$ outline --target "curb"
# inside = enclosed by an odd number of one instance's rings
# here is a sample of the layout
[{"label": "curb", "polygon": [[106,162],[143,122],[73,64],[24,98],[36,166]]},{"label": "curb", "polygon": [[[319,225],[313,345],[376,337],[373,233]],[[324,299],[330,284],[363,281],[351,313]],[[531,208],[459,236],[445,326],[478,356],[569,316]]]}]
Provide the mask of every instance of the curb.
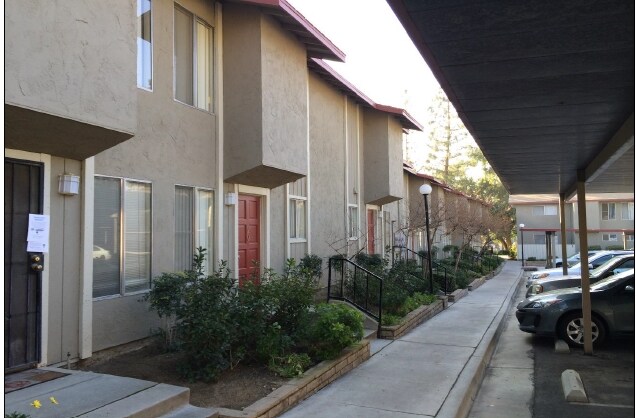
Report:
[{"label": "curb", "polygon": [[580,402],[585,403],[589,402],[580,375],[576,371],[571,369],[568,369],[562,372],[561,379],[565,400],[569,402]]},{"label": "curb", "polygon": [[466,418],[470,412],[473,402],[477,395],[487,368],[505,324],[504,318],[514,303],[514,296],[525,283],[521,280],[522,274],[520,273],[517,279],[517,284],[512,286],[508,292],[507,296],[508,302],[504,303],[486,332],[482,340],[460,374],[444,403],[435,417],[438,418]]}]

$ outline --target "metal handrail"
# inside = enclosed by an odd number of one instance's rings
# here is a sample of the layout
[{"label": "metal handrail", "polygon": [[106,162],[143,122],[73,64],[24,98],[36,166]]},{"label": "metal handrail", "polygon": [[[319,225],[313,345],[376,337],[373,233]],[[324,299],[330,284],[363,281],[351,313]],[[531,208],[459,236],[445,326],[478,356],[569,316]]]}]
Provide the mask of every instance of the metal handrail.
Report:
[{"label": "metal handrail", "polygon": [[[377,275],[352,261],[345,258],[333,257],[329,259],[329,268],[327,301],[334,300],[346,301],[374,319],[378,322],[378,332],[380,331],[382,320],[382,311],[383,279]],[[335,270],[335,274],[331,272]]]}]

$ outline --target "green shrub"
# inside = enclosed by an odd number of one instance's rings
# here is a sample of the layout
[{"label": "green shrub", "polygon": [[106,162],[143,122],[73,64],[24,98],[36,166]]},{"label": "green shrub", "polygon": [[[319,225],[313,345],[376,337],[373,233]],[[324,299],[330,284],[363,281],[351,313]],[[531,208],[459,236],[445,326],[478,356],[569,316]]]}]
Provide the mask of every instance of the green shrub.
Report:
[{"label": "green shrub", "polygon": [[273,371],[283,378],[291,378],[301,376],[304,372],[312,363],[311,358],[305,353],[299,354],[295,353],[283,356],[273,356],[271,357],[268,365],[269,369]]},{"label": "green shrub", "polygon": [[386,313],[382,315],[382,325],[386,326],[390,326],[399,324],[401,320],[401,316],[388,313]]},{"label": "green shrub", "polygon": [[307,318],[306,325],[304,329],[304,343],[312,357],[319,361],[334,358],[340,354],[342,350],[352,344],[361,340],[363,336],[363,315],[354,309],[342,304],[327,304],[323,303],[316,306],[316,311],[308,313]]},{"label": "green shrub", "polygon": [[301,259],[299,264],[299,268],[309,274],[313,279],[317,281],[321,278],[322,274],[322,264],[323,260],[319,256],[307,254]]},{"label": "green shrub", "polygon": [[624,250],[624,247],[621,245],[610,245],[605,249],[610,250]]},{"label": "green shrub", "polygon": [[537,258],[532,256],[530,257],[529,257],[525,260],[530,261],[537,261]]},{"label": "green shrub", "polygon": [[597,250],[597,251],[602,249],[600,245],[591,245],[593,246],[588,246],[588,250]]},{"label": "green shrub", "polygon": [[398,312],[399,315],[404,316],[410,312],[415,310],[424,305],[428,305],[436,301],[437,297],[434,295],[416,292],[412,295],[406,298],[404,303]]},{"label": "green shrub", "polygon": [[32,417],[30,415],[18,412],[10,412],[12,413],[5,414],[4,417],[7,418],[28,418]]}]

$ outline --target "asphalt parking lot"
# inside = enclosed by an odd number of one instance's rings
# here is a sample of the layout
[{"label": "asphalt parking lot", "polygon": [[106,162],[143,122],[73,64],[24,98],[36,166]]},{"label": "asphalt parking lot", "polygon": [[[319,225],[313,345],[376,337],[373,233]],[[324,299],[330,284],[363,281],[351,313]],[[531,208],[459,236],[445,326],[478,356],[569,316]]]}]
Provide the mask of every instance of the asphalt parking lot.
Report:
[{"label": "asphalt parking lot", "polygon": [[[595,347],[593,355],[585,355],[582,349],[571,348],[569,353],[555,353],[555,340],[551,337],[540,337],[520,331],[515,314],[517,303],[524,299],[525,289],[525,273],[514,301],[508,312],[505,327],[486,372],[478,394],[470,411],[469,418],[617,418],[635,417],[634,401],[635,395],[634,340],[608,340],[602,347]],[[569,369],[575,370],[581,378],[589,403],[579,404],[566,401],[561,380],[562,372]]]},{"label": "asphalt parking lot", "polygon": [[[559,354],[554,352],[554,339],[534,337],[532,341],[535,362],[534,377],[533,418],[552,418],[556,416],[563,418],[618,418],[635,416],[634,401],[635,390],[634,377],[634,340],[609,340],[604,346],[595,348],[593,354],[585,355],[582,349],[571,349],[569,354]],[[573,369],[579,373],[589,400],[587,404],[572,403],[565,401],[561,382],[561,373],[567,369]]]}]

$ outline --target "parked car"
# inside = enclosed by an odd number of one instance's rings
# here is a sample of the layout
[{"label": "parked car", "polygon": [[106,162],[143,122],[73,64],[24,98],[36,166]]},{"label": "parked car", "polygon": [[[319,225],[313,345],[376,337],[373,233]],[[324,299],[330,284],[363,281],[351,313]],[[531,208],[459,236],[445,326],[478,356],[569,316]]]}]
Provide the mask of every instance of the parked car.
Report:
[{"label": "parked car", "polygon": [[[590,269],[595,269],[607,261],[616,256],[623,254],[633,254],[633,251],[619,250],[613,251],[599,251],[588,259]],[[563,271],[562,266],[558,268],[548,269],[541,270],[531,274],[527,280],[526,287],[532,286],[537,279],[543,279],[548,277],[563,276]],[[568,268],[568,274],[575,275],[580,275],[581,269],[581,265],[580,262]]]},{"label": "parked car", "polygon": [[[568,264],[566,265],[571,266],[580,262],[580,253],[577,253],[572,256],[566,259]],[[562,261],[560,257],[555,259],[555,267],[562,267]],[[591,250],[593,251],[588,251],[588,258],[594,255],[601,250]]]},{"label": "parked car", "polygon": [[[626,254],[614,257],[595,269],[589,271],[589,278],[591,284],[610,276],[634,268],[634,254]],[[581,285],[581,275],[567,275],[565,276],[559,276],[551,277],[535,280],[533,284],[529,286],[525,296],[527,297],[553,290],[572,287],[577,287]]]},{"label": "parked car", "polygon": [[111,253],[107,250],[99,246],[95,245],[93,245],[93,259],[97,259],[108,260],[112,258]]},{"label": "parked car", "polygon": [[[516,314],[520,330],[538,335],[559,336],[572,346],[582,346],[584,342],[583,329],[582,300],[581,287],[556,290],[528,298],[518,304]],[[599,281],[590,287],[592,315],[591,331],[593,344],[600,345],[607,336],[634,336],[634,268]]]}]

